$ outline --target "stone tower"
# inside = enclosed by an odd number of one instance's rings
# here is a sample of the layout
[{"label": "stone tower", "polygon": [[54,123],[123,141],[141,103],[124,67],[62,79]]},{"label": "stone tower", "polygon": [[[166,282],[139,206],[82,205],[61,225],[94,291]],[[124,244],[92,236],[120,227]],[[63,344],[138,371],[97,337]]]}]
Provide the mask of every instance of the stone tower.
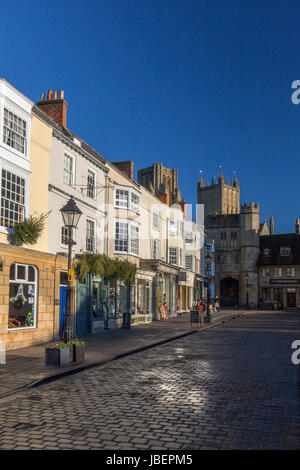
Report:
[{"label": "stone tower", "polygon": [[160,163],[155,163],[150,167],[142,169],[138,169],[138,182],[145,187],[150,191],[157,196],[167,195],[167,199],[170,206],[176,203],[181,203],[181,193],[178,187],[178,169],[171,169],[166,167]]},{"label": "stone tower", "polygon": [[238,214],[240,205],[240,192],[239,183],[235,175],[231,183],[228,178],[225,184],[223,172],[220,171],[217,182],[214,178],[210,186],[207,182],[204,182],[202,176],[197,186],[197,200],[198,204],[204,204],[204,212],[205,220],[210,215],[217,215]]},{"label": "stone tower", "polygon": [[258,297],[258,272],[256,263],[259,254],[260,244],[259,204],[252,202],[249,204],[245,203],[241,205],[240,220],[240,264],[241,268],[240,279],[240,305],[256,305]]}]

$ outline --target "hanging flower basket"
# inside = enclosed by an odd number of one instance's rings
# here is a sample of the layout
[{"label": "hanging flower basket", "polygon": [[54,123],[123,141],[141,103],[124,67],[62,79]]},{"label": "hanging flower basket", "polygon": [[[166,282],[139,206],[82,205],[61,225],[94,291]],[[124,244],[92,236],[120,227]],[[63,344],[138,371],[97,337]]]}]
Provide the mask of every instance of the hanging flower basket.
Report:
[{"label": "hanging flower basket", "polygon": [[76,339],[72,343],[73,362],[83,362],[85,359],[85,343],[84,341],[80,341]]},{"label": "hanging flower basket", "polygon": [[46,366],[64,366],[70,363],[70,349],[67,343],[57,343],[53,345],[51,345],[46,347],[45,352],[45,358]]}]

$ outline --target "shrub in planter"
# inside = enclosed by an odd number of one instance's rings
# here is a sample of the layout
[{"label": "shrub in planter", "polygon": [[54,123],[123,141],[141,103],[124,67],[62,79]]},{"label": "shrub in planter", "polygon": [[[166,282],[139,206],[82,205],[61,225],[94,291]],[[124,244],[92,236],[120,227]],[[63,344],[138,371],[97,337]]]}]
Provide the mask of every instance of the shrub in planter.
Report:
[{"label": "shrub in planter", "polygon": [[77,339],[73,341],[72,340],[73,356],[73,362],[81,362],[85,360],[85,343],[84,341],[80,341]]},{"label": "shrub in planter", "polygon": [[62,366],[66,365],[70,363],[70,350],[68,344],[64,343],[57,343],[53,345],[51,345],[46,347],[45,354],[45,358],[46,366]]}]

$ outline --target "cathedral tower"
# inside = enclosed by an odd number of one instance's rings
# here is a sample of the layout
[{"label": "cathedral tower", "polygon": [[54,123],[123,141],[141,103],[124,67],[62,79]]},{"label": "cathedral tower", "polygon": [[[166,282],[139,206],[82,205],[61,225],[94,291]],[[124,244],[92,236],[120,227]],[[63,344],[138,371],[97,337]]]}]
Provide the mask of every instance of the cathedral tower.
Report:
[{"label": "cathedral tower", "polygon": [[203,181],[203,177],[201,176],[197,186],[197,200],[198,204],[204,204],[204,212],[205,218],[210,215],[217,215],[238,214],[240,205],[240,192],[239,183],[235,175],[231,183],[228,178],[226,184],[221,170],[217,181],[213,178],[211,185]]}]

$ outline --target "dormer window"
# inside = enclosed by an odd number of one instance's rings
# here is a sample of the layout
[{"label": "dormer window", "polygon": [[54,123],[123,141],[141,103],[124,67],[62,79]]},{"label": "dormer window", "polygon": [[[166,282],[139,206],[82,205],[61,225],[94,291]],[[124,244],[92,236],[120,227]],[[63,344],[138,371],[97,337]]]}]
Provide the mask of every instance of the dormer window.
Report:
[{"label": "dormer window", "polygon": [[280,256],[290,256],[291,252],[291,248],[289,247],[280,247]]},{"label": "dormer window", "polygon": [[271,250],[269,248],[265,248],[263,252],[263,256],[270,256],[271,254]]}]

